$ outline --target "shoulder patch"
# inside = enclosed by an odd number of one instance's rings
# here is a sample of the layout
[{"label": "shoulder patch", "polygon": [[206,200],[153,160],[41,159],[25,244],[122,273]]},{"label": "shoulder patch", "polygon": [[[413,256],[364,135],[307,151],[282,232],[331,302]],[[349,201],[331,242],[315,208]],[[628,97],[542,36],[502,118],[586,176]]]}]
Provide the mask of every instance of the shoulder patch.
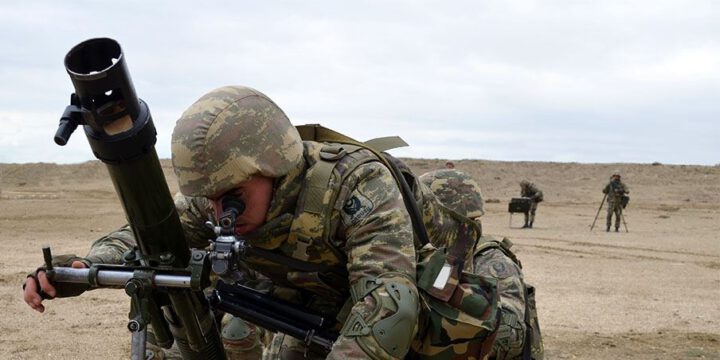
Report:
[{"label": "shoulder patch", "polygon": [[374,205],[371,200],[359,192],[355,190],[346,201],[342,209],[342,215],[344,223],[348,225],[351,225],[356,223],[370,214],[374,207]]},{"label": "shoulder patch", "polygon": [[511,259],[503,254],[498,249],[498,254],[492,257],[487,265],[490,273],[494,278],[499,279],[504,279],[513,276],[519,276],[520,273],[517,267],[512,261]]}]

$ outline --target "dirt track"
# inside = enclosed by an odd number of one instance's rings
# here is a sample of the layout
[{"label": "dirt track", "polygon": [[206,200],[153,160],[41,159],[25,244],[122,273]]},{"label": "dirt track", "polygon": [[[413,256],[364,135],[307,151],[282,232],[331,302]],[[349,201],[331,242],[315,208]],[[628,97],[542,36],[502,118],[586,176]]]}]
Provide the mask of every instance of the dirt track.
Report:
[{"label": "dirt track", "polygon": [[[483,222],[486,233],[510,237],[523,264],[528,281],[537,287],[540,318],[548,359],[720,359],[720,186],[720,167],[623,164],[613,165],[471,161],[457,161],[457,168],[471,174],[482,186],[485,198],[501,201],[487,204]],[[91,241],[124,223],[122,210],[103,166],[95,161],[76,165],[34,164],[0,164],[0,301],[4,317],[0,325],[0,359],[126,359],[129,353],[129,336],[126,327],[129,298],[120,290],[96,290],[75,298],[51,301],[44,315],[30,310],[21,299],[20,285],[27,272],[42,262],[41,245],[50,244],[55,253],[85,254]],[[593,233],[589,229],[602,198],[600,190],[613,170],[620,170],[631,189],[631,201],[625,216],[630,232],[604,233],[604,208]],[[511,225],[506,202],[519,193],[518,181],[524,177],[536,183],[544,192],[546,201],[540,204],[534,230],[520,230],[521,216],[515,216]],[[419,173],[441,167],[441,160],[409,160],[411,166]],[[163,162],[168,176],[171,167]]]}]

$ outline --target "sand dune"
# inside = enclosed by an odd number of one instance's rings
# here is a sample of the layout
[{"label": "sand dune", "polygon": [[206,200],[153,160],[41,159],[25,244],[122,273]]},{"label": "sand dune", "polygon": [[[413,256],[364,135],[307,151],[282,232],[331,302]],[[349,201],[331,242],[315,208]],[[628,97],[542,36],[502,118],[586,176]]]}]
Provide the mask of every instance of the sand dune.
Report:
[{"label": "sand dune", "polygon": [[[511,237],[525,270],[527,280],[536,286],[540,318],[548,359],[720,359],[720,167],[652,164],[592,164],[458,160],[455,167],[472,175],[481,184],[485,198],[499,201],[487,204],[483,223],[486,233]],[[50,301],[45,314],[37,314],[22,302],[20,285],[27,272],[42,263],[41,245],[50,244],[55,252],[84,255],[92,241],[124,223],[124,216],[104,166],[96,161],[72,165],[38,164],[0,164],[0,300],[5,318],[0,323],[0,359],[128,359],[130,343],[126,327],[129,298],[120,290],[96,290],[75,298]],[[603,195],[600,191],[610,174],[619,170],[631,191],[631,202],[625,214],[629,232],[605,233],[603,208],[595,231],[589,231]],[[520,179],[529,179],[545,192],[545,202],[540,204],[534,230],[519,230],[522,221],[518,215],[511,220],[506,208],[509,199],[518,195]],[[407,159],[417,173],[440,168],[445,160]],[[168,160],[162,162],[173,192],[176,188]]]}]

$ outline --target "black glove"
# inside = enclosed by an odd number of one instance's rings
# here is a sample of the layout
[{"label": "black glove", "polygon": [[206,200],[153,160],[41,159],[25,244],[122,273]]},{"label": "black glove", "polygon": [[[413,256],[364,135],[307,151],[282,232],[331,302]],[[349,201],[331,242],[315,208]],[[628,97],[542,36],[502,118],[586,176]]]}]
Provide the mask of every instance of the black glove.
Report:
[{"label": "black glove", "polygon": [[[56,293],[56,298],[78,296],[90,288],[89,284],[61,283],[55,283],[51,281],[52,285],[55,287]],[[70,267],[74,261],[81,261],[87,268],[91,265],[90,261],[84,258],[78,257],[72,254],[53,256],[52,263],[53,267]],[[31,277],[35,280],[39,293],[43,299],[53,299],[40,288],[37,278],[38,272],[47,270],[45,265],[39,267],[33,272],[27,275],[27,277]],[[23,291],[25,287],[23,283]]]}]

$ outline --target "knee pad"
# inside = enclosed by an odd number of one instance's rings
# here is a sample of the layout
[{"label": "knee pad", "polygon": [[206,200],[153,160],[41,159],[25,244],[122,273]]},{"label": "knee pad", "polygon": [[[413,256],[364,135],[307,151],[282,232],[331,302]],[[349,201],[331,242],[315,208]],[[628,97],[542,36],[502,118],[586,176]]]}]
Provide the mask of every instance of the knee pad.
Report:
[{"label": "knee pad", "polygon": [[407,275],[396,273],[385,273],[376,278],[363,278],[351,286],[351,294],[354,306],[341,331],[342,335],[349,338],[355,338],[362,349],[370,356],[375,359],[398,359],[403,358],[409,349],[413,337],[417,329],[417,321],[419,310],[418,293],[414,282]]}]

